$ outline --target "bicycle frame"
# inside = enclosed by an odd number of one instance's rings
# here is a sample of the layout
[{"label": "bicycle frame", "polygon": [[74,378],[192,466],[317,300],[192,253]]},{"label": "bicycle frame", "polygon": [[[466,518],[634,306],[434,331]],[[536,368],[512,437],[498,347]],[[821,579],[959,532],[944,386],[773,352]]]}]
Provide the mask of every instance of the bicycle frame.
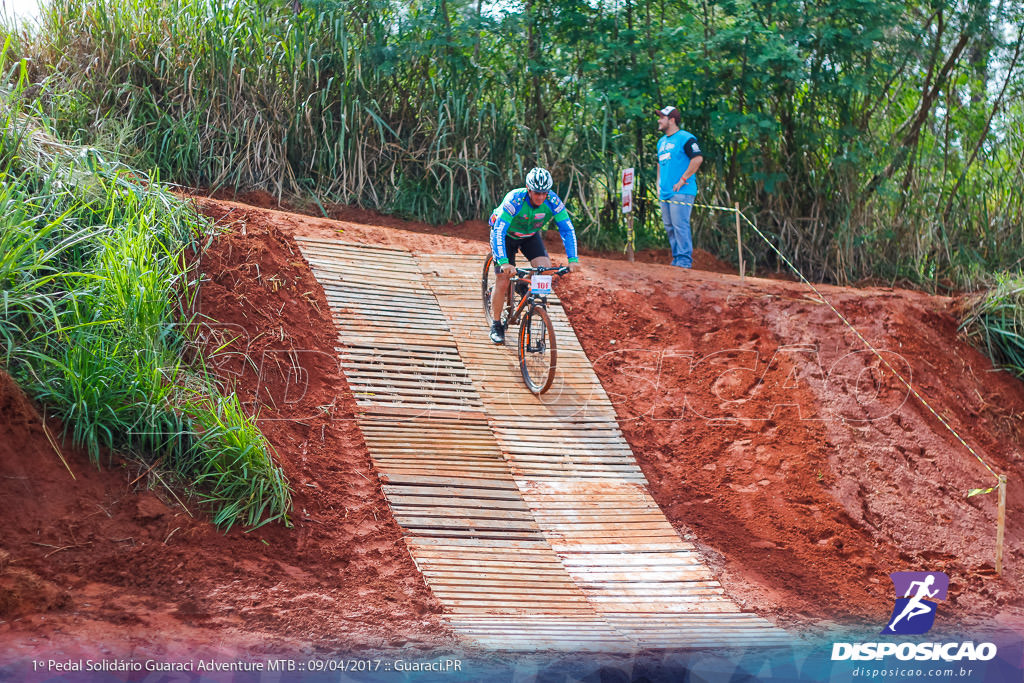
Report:
[{"label": "bicycle frame", "polygon": [[[544,267],[514,268],[508,275],[507,290],[500,295],[504,297],[497,318],[508,327],[519,324],[518,351],[520,372],[528,389],[537,396],[549,390],[553,382],[557,360],[557,350],[554,327],[547,311],[547,300],[550,290],[544,287],[534,292],[533,275],[548,273],[562,275],[570,272],[570,267]],[[493,323],[495,319],[493,306],[498,303],[495,297],[499,296],[497,287],[498,269],[494,266],[493,255],[487,256],[481,279],[481,293],[484,312],[489,323]],[[534,326],[534,318],[539,322],[539,327]],[[521,296],[517,302],[515,296]],[[525,285],[526,291],[520,288]]]},{"label": "bicycle frame", "polygon": [[[510,278],[505,307],[510,307],[513,300],[516,283],[523,282],[532,288],[532,282],[528,276],[534,274],[552,273],[561,275],[569,272],[567,267],[552,266],[552,267],[517,268],[515,276]],[[536,305],[546,308],[546,297],[530,291],[522,297],[510,315],[507,323],[509,327],[519,322],[521,316],[528,306]]]}]

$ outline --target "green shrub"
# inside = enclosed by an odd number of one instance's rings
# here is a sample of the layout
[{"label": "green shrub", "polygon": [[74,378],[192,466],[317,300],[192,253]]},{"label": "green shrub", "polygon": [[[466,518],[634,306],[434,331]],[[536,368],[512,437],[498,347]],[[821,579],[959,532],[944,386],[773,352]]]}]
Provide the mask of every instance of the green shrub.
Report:
[{"label": "green shrub", "polygon": [[[196,250],[211,230],[210,223],[151,179],[105,158],[94,150],[61,144],[26,107],[23,63],[9,71],[0,98],[0,254],[0,360],[31,396],[64,422],[66,434],[98,463],[103,452],[118,451],[167,468],[195,488],[201,499],[213,506],[215,523],[228,527],[239,521],[251,526],[287,518],[291,495],[281,470],[272,462],[267,441],[233,396],[225,397],[198,357],[183,304],[194,296],[186,250]],[[5,70],[6,47],[0,55],[0,70]],[[183,361],[186,350],[194,362],[192,368]]]},{"label": "green shrub", "polygon": [[1020,272],[1013,274],[1003,274],[997,277],[995,284],[985,292],[973,298],[963,318],[961,328],[976,345],[986,351],[995,364],[1005,367],[1020,378],[1024,378],[1024,276]]}]

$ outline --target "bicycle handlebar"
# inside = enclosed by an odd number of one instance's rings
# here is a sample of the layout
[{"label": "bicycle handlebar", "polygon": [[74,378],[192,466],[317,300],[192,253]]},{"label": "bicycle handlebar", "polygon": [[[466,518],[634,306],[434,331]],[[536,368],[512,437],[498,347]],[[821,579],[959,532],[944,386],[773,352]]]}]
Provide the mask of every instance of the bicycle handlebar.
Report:
[{"label": "bicycle handlebar", "polygon": [[569,266],[553,266],[551,267],[546,267],[516,268],[516,275],[521,278],[533,273],[539,274],[550,273],[558,275],[563,275],[570,272]]}]

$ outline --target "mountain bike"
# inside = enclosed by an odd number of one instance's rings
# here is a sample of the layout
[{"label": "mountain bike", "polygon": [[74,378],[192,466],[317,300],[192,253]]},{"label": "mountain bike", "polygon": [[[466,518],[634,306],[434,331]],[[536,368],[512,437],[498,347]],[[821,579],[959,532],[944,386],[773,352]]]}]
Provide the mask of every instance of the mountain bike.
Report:
[{"label": "mountain bike", "polygon": [[[521,373],[527,388],[533,393],[539,395],[547,391],[553,382],[557,358],[557,349],[554,329],[546,308],[547,296],[551,291],[551,275],[563,275],[569,272],[569,267],[516,268],[515,276],[510,278],[509,292],[500,318],[506,329],[519,322],[518,355]],[[493,321],[491,303],[495,279],[493,255],[488,255],[484,264],[481,283],[482,303],[489,328]]]}]

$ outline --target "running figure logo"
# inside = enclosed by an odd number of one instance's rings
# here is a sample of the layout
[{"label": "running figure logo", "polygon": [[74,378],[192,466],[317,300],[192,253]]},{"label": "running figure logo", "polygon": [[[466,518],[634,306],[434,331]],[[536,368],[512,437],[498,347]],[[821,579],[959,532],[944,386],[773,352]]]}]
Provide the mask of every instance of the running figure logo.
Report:
[{"label": "running figure logo", "polygon": [[934,623],[937,606],[936,600],[946,600],[949,582],[948,576],[941,572],[895,572],[890,574],[897,596],[892,615],[882,634],[922,634],[930,630]]}]

